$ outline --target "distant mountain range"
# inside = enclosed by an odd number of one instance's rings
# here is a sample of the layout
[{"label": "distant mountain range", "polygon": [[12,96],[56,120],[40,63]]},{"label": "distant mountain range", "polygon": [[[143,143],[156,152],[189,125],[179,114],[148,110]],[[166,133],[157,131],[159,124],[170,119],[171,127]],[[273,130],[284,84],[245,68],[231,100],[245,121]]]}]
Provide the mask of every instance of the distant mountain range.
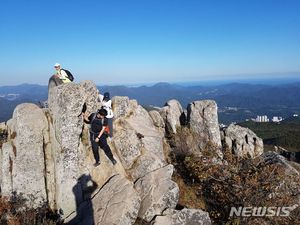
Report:
[{"label": "distant mountain range", "polygon": [[[130,98],[137,99],[139,103],[145,106],[163,106],[169,99],[178,99],[184,107],[189,103],[196,100],[212,99],[217,102],[219,109],[219,118],[220,122],[227,124],[234,121],[242,121],[246,119],[254,118],[258,115],[267,115],[268,117],[277,116],[288,117],[294,114],[300,114],[300,82],[294,83],[278,85],[269,85],[238,83],[233,83],[211,86],[183,86],[175,84],[163,83],[158,83],[152,86],[126,87],[128,86],[98,86],[101,93],[109,91],[111,95],[127,96]],[[5,121],[11,118],[14,108],[19,104],[23,102],[30,102],[37,103],[41,100],[47,100],[47,86],[34,85],[28,84],[14,86],[6,86],[0,87],[0,121]]]}]

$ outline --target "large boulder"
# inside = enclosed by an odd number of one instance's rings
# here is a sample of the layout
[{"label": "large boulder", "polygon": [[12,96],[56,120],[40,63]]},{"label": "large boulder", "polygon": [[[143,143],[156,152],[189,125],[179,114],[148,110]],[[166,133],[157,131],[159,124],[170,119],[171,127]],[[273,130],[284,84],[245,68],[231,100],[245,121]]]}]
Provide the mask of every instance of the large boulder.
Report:
[{"label": "large boulder", "polygon": [[177,100],[173,99],[171,101],[170,99],[160,111],[160,113],[162,117],[165,122],[166,129],[169,134],[176,134],[177,128],[181,126],[184,115],[184,113],[183,109],[181,105]]},{"label": "large boulder", "polygon": [[169,165],[167,166],[152,172],[141,178],[135,183],[135,187],[141,197],[142,201],[141,206],[139,213],[139,217],[143,219],[149,223],[155,216],[160,215],[166,208],[170,208],[174,209],[176,207],[179,197],[179,189],[176,183],[171,180],[173,172],[173,165]]},{"label": "large boulder", "polygon": [[153,121],[154,126],[155,126],[161,130],[163,133],[165,130],[165,124],[163,119],[159,112],[156,110],[151,110],[149,113],[149,114],[151,117]]},{"label": "large boulder", "polygon": [[90,175],[82,175],[78,180],[77,185],[82,187],[83,191],[84,202],[78,202],[76,213],[76,217],[72,218],[71,220],[67,219],[64,224],[71,225],[93,225],[97,224],[106,225],[116,224],[121,225],[132,225],[135,221],[138,215],[138,211],[140,206],[140,199],[136,191],[133,187],[133,183],[128,180],[122,175],[115,175],[109,178],[104,185],[99,187],[92,179]]},{"label": "large boulder", "polygon": [[148,112],[134,100],[130,100],[126,97],[113,97],[113,103],[114,113],[116,116],[114,123],[114,136],[113,140],[114,146],[122,163],[128,174],[132,177],[133,181],[143,176],[152,171],[160,168],[166,165],[164,158],[163,146],[164,134],[158,130],[158,128],[154,126],[153,122]]},{"label": "large boulder", "polygon": [[[123,165],[125,169],[130,169],[141,154],[142,144],[141,140],[137,137],[137,133],[136,132],[130,125],[126,120],[120,120],[115,127],[114,132],[114,144],[119,153],[120,158]],[[117,127],[121,127],[122,125],[122,130]]]},{"label": "large boulder", "polygon": [[162,158],[158,156],[154,153],[149,152],[144,154],[140,157],[137,160],[134,167],[129,173],[134,181],[141,177],[142,177],[151,172],[161,168],[165,166],[166,164],[166,162]]},{"label": "large boulder", "polygon": [[[76,185],[77,179],[80,175],[79,159],[81,158],[79,149],[80,137],[83,125],[82,110],[87,97],[86,96],[85,90],[81,85],[73,83],[67,83],[51,89],[48,97],[48,101],[53,127],[53,135],[56,135],[52,139],[51,143],[57,142],[58,144],[53,150],[55,155],[54,160],[55,160],[56,180],[56,197],[57,207],[62,210],[65,217],[70,214],[76,209],[76,202],[72,188]],[[79,186],[76,195],[80,195],[81,191]]]},{"label": "large boulder", "polygon": [[82,81],[80,84],[86,94],[85,102],[86,111],[92,113],[97,111],[98,108],[99,110],[100,104],[98,101],[99,92],[96,85],[91,81],[89,80],[84,80],[86,81]]},{"label": "large boulder", "polygon": [[[300,164],[296,163],[292,161],[288,161],[285,157],[275,152],[270,151],[264,152],[261,156],[262,160],[267,166],[271,165],[275,166],[278,171],[275,175],[279,178],[278,180],[274,179],[274,183],[270,182],[269,186],[273,186],[274,190],[272,193],[268,194],[268,198],[274,200],[275,202],[283,198],[288,202],[290,207],[296,207],[292,210],[298,209],[300,202]],[[299,215],[299,210],[297,210],[298,215]]]},{"label": "large boulder", "polygon": [[130,105],[130,101],[128,97],[126,96],[117,96],[112,98],[112,106],[114,114],[114,119],[118,119],[119,117],[123,117],[127,115],[131,110]]},{"label": "large boulder", "polygon": [[16,107],[13,114],[13,117],[9,124],[9,130],[10,134],[9,141],[3,144],[2,153],[2,176],[1,189],[3,195],[10,196],[14,192],[18,195],[22,195],[27,200],[27,204],[34,207],[37,207],[47,202],[47,197],[45,179],[44,142],[44,138],[45,134],[48,130],[48,122],[42,110],[34,104],[24,103]]},{"label": "large boulder", "polygon": [[195,101],[189,104],[187,110],[187,119],[189,127],[198,137],[200,148],[205,148],[207,144],[211,144],[219,148],[221,147],[221,140],[219,128],[217,109],[217,105],[215,101],[211,100],[204,100],[202,101]]},{"label": "large boulder", "polygon": [[92,200],[94,215],[95,224],[108,225],[116,224],[117,225],[132,225],[137,218],[140,205],[140,198],[137,193],[133,187],[133,183],[128,181],[128,180],[120,175],[116,175],[109,180],[106,185],[102,187],[100,191],[96,194]]},{"label": "large boulder", "polygon": [[184,209],[180,211],[169,209],[168,209],[164,211],[163,216],[157,216],[153,222],[152,225],[211,225],[211,221],[208,213],[203,211],[199,209]]},{"label": "large boulder", "polygon": [[262,139],[257,136],[254,132],[247,128],[242,127],[237,125],[231,124],[230,126],[223,130],[222,139],[224,147],[226,147],[239,157],[243,157],[247,156],[254,157],[261,155],[263,152],[263,143]]},{"label": "large boulder", "polygon": [[284,167],[286,175],[299,176],[300,174],[300,165],[297,163],[290,161],[289,161],[283,156],[275,152],[269,151],[264,153],[263,152],[262,156],[265,163],[270,164],[277,164]]}]

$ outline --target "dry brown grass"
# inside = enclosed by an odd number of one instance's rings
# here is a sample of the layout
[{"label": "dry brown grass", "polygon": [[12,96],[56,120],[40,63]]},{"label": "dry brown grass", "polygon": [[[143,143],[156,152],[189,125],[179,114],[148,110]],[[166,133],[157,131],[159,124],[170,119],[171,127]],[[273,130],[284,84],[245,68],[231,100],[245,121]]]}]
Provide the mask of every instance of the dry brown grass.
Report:
[{"label": "dry brown grass", "polygon": [[21,196],[14,196],[10,199],[5,197],[0,197],[0,224],[3,225],[54,225],[59,224],[59,216],[46,207],[42,206],[36,209],[31,209],[27,207],[25,203],[27,201]]},{"label": "dry brown grass", "polygon": [[205,207],[215,224],[234,223],[241,222],[241,224],[257,224],[265,222],[269,224],[296,224],[295,221],[299,221],[299,210],[294,210],[290,218],[282,217],[269,217],[257,218],[253,217],[247,218],[229,218],[230,207],[249,206],[259,207],[266,206],[274,206],[281,207],[286,206],[288,207],[296,204],[300,195],[299,191],[300,179],[294,176],[288,177],[286,173],[286,168],[279,164],[266,164],[261,158],[253,159],[247,159],[239,160],[228,153],[225,156],[228,164],[219,165],[215,165],[204,163],[202,157],[186,157],[184,163],[186,168],[190,174],[190,178],[194,179],[198,186],[199,190],[198,194],[205,200]]},{"label": "dry brown grass", "polygon": [[[265,163],[262,157],[254,159],[249,158],[239,159],[228,150],[223,150],[224,158],[223,163],[216,163],[217,153],[217,149],[213,146],[207,145],[205,149],[198,148],[197,140],[187,128],[183,128],[175,135],[169,138],[171,163],[175,166],[175,170],[173,178],[177,183],[180,188],[180,196],[179,207],[196,208],[203,209],[209,213],[212,220],[213,224],[270,224],[278,225],[287,224],[295,225],[300,223],[300,207],[293,211],[289,217],[268,217],[230,218],[229,214],[231,207],[248,206],[258,207],[269,206],[287,207],[295,205],[299,201],[300,197],[299,189],[300,183],[299,176],[291,175],[286,174],[286,168],[282,165],[277,163],[269,164]],[[192,150],[189,148],[194,145]],[[197,151],[201,151],[199,155]]]},{"label": "dry brown grass", "polygon": [[175,174],[172,179],[172,180],[176,182],[180,190],[179,200],[178,204],[178,208],[184,207],[189,208],[205,209],[205,202],[198,193],[199,189],[198,185],[192,184],[187,184],[181,176],[177,174]]}]

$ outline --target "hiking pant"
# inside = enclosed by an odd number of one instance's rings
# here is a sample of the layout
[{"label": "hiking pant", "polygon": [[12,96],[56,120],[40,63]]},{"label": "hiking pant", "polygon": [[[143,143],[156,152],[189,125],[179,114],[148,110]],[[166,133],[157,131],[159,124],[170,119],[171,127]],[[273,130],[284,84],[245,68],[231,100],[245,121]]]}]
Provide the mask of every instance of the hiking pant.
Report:
[{"label": "hiking pant", "polygon": [[104,151],[107,157],[112,161],[114,160],[114,158],[110,148],[108,144],[107,145],[106,135],[104,134],[103,133],[98,142],[99,143],[95,142],[95,140],[99,134],[94,133],[90,133],[90,139],[92,147],[93,153],[96,163],[100,162],[100,157],[98,147],[100,146]]}]

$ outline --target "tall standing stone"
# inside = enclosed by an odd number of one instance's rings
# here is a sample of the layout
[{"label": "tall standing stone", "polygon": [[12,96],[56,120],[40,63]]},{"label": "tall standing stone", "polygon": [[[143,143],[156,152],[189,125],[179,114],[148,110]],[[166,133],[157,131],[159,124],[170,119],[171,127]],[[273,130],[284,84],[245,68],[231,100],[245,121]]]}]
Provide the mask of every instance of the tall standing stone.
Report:
[{"label": "tall standing stone", "polygon": [[16,107],[13,114],[13,118],[9,125],[10,133],[10,141],[3,146],[3,155],[4,161],[2,169],[4,178],[2,184],[4,192],[4,195],[11,195],[13,191],[18,195],[22,194],[27,199],[26,203],[30,206],[37,207],[46,202],[47,202],[46,186],[45,181],[44,141],[44,135],[48,128],[47,120],[42,110],[36,105],[28,103],[24,103]]},{"label": "tall standing stone", "polygon": [[192,131],[198,135],[199,141],[201,148],[205,148],[205,147],[209,142],[219,148],[221,147],[221,140],[219,128],[217,109],[217,105],[215,101],[211,100],[204,100],[202,101],[195,101],[189,104],[187,110],[187,118],[189,126]]},{"label": "tall standing stone", "polygon": [[176,134],[176,132],[177,128],[181,126],[182,117],[184,116],[184,112],[182,107],[180,103],[177,100],[173,99],[171,101],[170,99],[160,111],[160,113],[165,122],[165,125],[168,133],[171,134]]},{"label": "tall standing stone", "polygon": [[[79,149],[80,135],[82,131],[83,123],[82,111],[86,98],[85,90],[81,85],[73,83],[67,83],[52,89],[49,93],[48,99],[49,107],[53,121],[55,137],[59,145],[55,151],[59,151],[59,154],[56,154],[55,164],[56,174],[56,185],[57,207],[63,211],[64,216],[67,216],[73,212],[76,208],[76,201],[79,202],[78,196],[82,196],[80,188],[76,183],[80,173],[80,168],[79,163],[80,153]],[[72,190],[74,187],[78,187],[78,190]]]}]

